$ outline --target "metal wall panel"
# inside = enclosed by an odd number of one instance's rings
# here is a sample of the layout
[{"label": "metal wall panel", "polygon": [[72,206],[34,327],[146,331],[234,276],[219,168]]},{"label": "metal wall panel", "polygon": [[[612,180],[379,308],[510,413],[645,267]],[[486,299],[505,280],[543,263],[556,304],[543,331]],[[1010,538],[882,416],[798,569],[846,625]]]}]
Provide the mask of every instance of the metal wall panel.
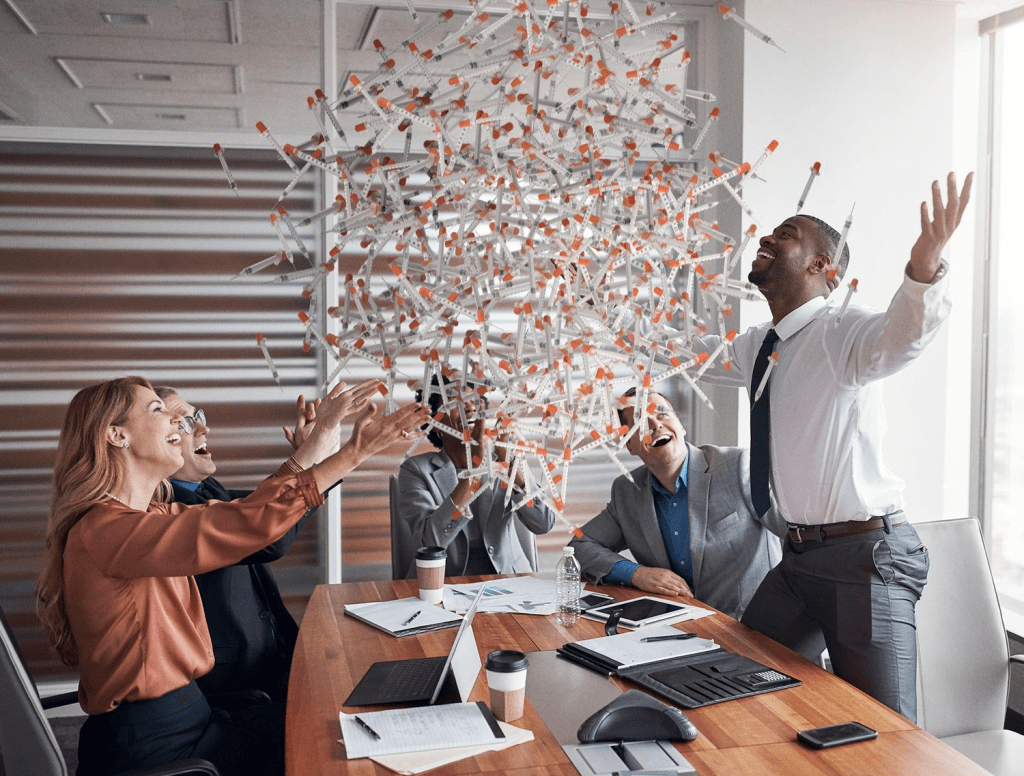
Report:
[{"label": "metal wall panel", "polygon": [[[291,452],[279,427],[293,419],[295,395],[312,392],[317,382],[317,360],[301,352],[302,328],[296,313],[306,307],[295,287],[235,276],[242,268],[279,250],[278,239],[266,216],[291,176],[269,160],[273,152],[239,152],[231,157],[241,196],[231,193],[211,149],[38,145],[0,144],[0,554],[0,597],[36,678],[66,675],[48,648],[34,612],[33,589],[42,561],[54,452],[67,401],[83,386],[125,374],[141,374],[157,384],[172,385],[211,418],[210,448],[218,464],[217,477],[232,487],[253,487]],[[316,527],[303,531],[287,556],[275,564],[275,573],[290,604],[300,612],[312,586],[322,578],[322,557]],[[300,216],[312,212],[315,182],[308,180],[289,196],[289,209]],[[283,390],[273,382],[254,337],[257,330],[266,336],[282,376]]]}]

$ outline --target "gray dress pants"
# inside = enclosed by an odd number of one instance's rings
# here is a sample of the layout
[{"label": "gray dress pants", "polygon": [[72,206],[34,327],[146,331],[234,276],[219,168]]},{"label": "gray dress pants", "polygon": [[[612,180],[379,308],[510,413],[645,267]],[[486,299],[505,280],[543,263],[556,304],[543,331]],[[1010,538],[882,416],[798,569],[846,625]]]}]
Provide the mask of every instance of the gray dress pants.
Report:
[{"label": "gray dress pants", "polygon": [[917,712],[915,606],[926,583],[929,564],[928,553],[911,523],[843,537],[798,542],[786,540],[782,560],[763,580],[743,615],[742,622],[812,660],[827,646],[835,674],[916,723]]}]

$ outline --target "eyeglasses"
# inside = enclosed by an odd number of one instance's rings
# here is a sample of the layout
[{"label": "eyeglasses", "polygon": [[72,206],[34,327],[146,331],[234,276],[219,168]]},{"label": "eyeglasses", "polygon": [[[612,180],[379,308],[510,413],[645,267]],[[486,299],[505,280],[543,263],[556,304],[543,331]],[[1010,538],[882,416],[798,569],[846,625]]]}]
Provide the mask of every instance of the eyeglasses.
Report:
[{"label": "eyeglasses", "polygon": [[206,426],[206,419],[205,412],[201,409],[197,409],[194,416],[183,416],[182,421],[179,425],[179,429],[189,434],[193,434],[197,423]]}]

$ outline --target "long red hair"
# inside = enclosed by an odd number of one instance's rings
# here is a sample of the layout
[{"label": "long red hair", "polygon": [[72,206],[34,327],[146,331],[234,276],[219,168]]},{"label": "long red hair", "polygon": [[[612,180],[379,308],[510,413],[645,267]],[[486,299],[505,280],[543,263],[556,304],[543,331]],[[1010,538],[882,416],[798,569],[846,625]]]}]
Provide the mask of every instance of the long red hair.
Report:
[{"label": "long red hair", "polygon": [[78,664],[78,652],[66,613],[64,582],[64,553],[70,531],[92,506],[105,500],[107,492],[114,490],[125,475],[123,458],[107,439],[106,432],[111,425],[123,425],[134,402],[137,387],[153,388],[143,377],[128,376],[83,389],[69,403],[59,440],[54,469],[54,484],[46,540],[46,565],[39,579],[36,590],[37,607],[55,649],[63,662],[71,667]]}]

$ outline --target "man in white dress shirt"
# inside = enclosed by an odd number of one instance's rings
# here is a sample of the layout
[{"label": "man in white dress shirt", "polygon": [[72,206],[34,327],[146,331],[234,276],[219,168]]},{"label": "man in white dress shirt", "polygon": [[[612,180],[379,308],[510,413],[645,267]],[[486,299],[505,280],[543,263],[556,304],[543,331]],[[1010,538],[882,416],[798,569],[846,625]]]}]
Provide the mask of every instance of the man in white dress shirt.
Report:
[{"label": "man in white dress shirt", "polygon": [[[915,606],[928,576],[928,553],[903,513],[902,481],[887,469],[880,454],[885,418],[878,381],[910,364],[932,340],[950,311],[942,250],[960,221],[970,195],[971,174],[958,194],[955,175],[949,174],[945,204],[938,182],[933,183],[931,214],[926,202],[921,205],[921,234],[914,245],[900,287],[885,313],[877,313],[852,305],[845,311],[826,300],[844,273],[849,252],[835,258],[839,234],[818,219],[804,215],[791,217],[761,240],[749,277],[768,301],[773,318],[735,338],[731,346],[732,371],[716,368],[711,382],[745,386],[751,397],[751,490],[759,512],[774,509],[791,527],[781,563],[769,572],[746,609],[743,622],[811,658],[827,645],[835,673],[910,719],[916,721],[916,667]],[[766,381],[756,363],[763,348],[762,361],[775,350],[777,358]],[[713,350],[718,338],[705,337],[702,346]]]}]

